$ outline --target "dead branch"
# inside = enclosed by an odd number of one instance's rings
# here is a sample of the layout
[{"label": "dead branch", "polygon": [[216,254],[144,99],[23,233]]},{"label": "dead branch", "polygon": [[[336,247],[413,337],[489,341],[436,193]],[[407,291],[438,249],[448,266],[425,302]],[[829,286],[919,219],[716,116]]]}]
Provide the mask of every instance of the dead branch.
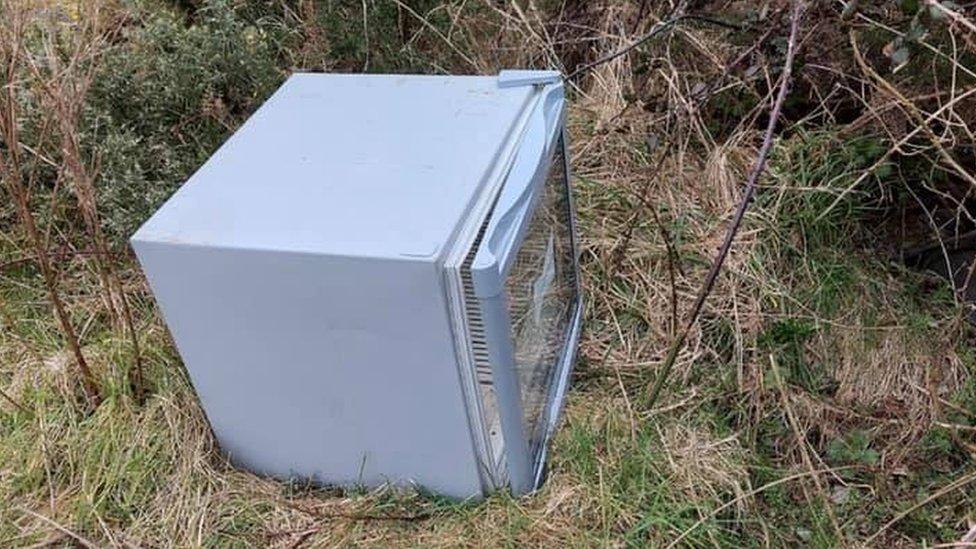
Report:
[{"label": "dead branch", "polygon": [[84,357],[78,336],[71,322],[57,287],[56,275],[48,257],[46,243],[37,226],[29,204],[29,192],[26,185],[19,155],[18,112],[15,84],[23,54],[24,17],[20,10],[12,10],[8,15],[8,27],[0,30],[4,36],[0,37],[0,44],[6,44],[0,51],[4,80],[3,91],[0,95],[0,136],[6,145],[6,152],[0,152],[0,175],[14,201],[18,217],[28,240],[35,251],[38,266],[58,321],[72,353],[83,389],[90,404],[96,406],[101,400],[101,395],[93,373]]},{"label": "dead branch", "polygon": [[686,1],[679,4],[669,17],[653,25],[649,31],[630,44],[618,50],[604,56],[575,70],[565,77],[565,80],[570,81],[582,74],[624,55],[660,34],[673,28],[677,23],[687,20],[694,20],[733,30],[742,30],[739,26],[725,21],[701,15],[683,13],[688,2]]},{"label": "dead branch", "polygon": [[877,83],[879,87],[896,100],[899,104],[903,106],[916,125],[925,135],[947,165],[960,177],[976,188],[976,177],[971,174],[948,152],[942,142],[929,125],[929,120],[922,115],[919,108],[899,91],[887,80],[879,75],[866,61],[860,51],[855,34],[851,30],[849,37],[855,59],[858,65],[864,73]]},{"label": "dead branch", "polygon": [[115,266],[108,241],[104,234],[97,204],[95,184],[97,170],[86,163],[79,138],[81,112],[98,64],[98,56],[121,29],[117,26],[113,28],[102,28],[101,2],[92,2],[81,19],[72,50],[63,65],[56,43],[56,30],[44,29],[44,58],[42,63],[25,52],[26,63],[43,94],[44,104],[55,120],[61,155],[61,163],[58,167],[59,177],[67,179],[65,185],[73,194],[95,252],[93,256],[103,292],[103,300],[117,327],[128,335],[133,351],[133,367],[128,370],[129,382],[135,401],[142,402],[145,394],[142,356],[131,310]]},{"label": "dead branch", "polygon": [[686,323],[673,342],[671,346],[648,398],[648,407],[653,407],[691,330],[696,322],[706,301],[712,290],[743,219],[755,193],[758,179],[764,170],[767,159],[773,143],[775,131],[789,87],[798,38],[798,31],[805,8],[804,0],[795,0],[792,8],[790,34],[778,92],[772,108],[762,144],[756,161],[748,177],[745,191],[726,234],[725,238],[699,292]]},{"label": "dead branch", "polygon": [[570,81],[583,74],[597,67],[626,54],[656,36],[674,27],[674,25],[686,17],[683,13],[684,7],[687,2],[682,2],[675,10],[670,17],[659,22],[653,25],[649,31],[630,44],[622,48],[604,56],[575,70],[569,74],[565,76],[565,80]]}]

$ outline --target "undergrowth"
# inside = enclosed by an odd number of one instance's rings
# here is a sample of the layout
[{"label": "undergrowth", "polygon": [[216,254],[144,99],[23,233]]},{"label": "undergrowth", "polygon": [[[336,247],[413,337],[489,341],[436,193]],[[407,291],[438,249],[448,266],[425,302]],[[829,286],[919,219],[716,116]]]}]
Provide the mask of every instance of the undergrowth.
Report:
[{"label": "undergrowth", "polygon": [[[631,44],[668,13],[666,6],[640,2],[451,2],[192,0],[79,2],[39,1],[0,1],[3,68],[22,55],[14,80],[3,70],[4,106],[16,105],[13,125],[0,113],[0,158],[21,153],[30,211],[46,238],[41,251],[32,247],[8,185],[0,198],[0,545],[70,544],[171,546],[464,545],[770,546],[913,545],[959,541],[976,519],[972,485],[952,486],[975,474],[976,362],[968,301],[953,279],[902,262],[902,251],[936,237],[949,255],[954,234],[968,230],[974,103],[957,99],[973,83],[973,32],[927,3],[866,3],[851,16],[831,3],[810,3],[795,81],[762,187],[703,315],[677,362],[674,380],[654,410],[642,405],[665,352],[708,267],[752,163],[782,58],[787,2],[693,3],[703,20],[688,20],[571,81],[568,121],[580,230],[586,311],[580,358],[543,489],[521,500],[500,493],[483,502],[456,502],[423,492],[347,490],[277,482],[234,469],[222,458],[143,278],[123,242],[294,70],[491,73],[505,67],[548,66],[567,71]],[[78,62],[58,74],[81,104],[73,130],[94,180],[100,225],[107,231],[119,285],[132,311],[139,352],[115,312],[119,292],[106,290],[67,158],[50,108],[52,56]],[[94,406],[81,391],[69,339],[53,316],[39,257],[50,257],[59,295],[97,382],[101,402]],[[17,12],[28,22],[22,49],[12,47]],[[139,399],[130,374],[140,363],[147,397]],[[913,112],[936,116],[929,132],[919,131]],[[971,22],[971,8],[950,12]]]}]

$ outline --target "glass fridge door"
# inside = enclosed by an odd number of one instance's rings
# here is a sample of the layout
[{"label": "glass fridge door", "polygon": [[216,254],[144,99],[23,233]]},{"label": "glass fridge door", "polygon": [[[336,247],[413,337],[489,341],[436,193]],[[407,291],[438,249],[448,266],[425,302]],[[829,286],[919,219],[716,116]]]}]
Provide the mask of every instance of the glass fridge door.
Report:
[{"label": "glass fridge door", "polygon": [[578,291],[571,198],[569,189],[563,126],[563,88],[561,83],[541,87],[517,151],[480,236],[468,268],[480,316],[475,323],[481,330],[504,446],[505,468],[512,491],[517,494],[535,489],[544,459],[546,442],[565,388],[578,330],[580,297]]},{"label": "glass fridge door", "polygon": [[576,260],[573,240],[572,213],[566,169],[564,143],[560,135],[553,153],[548,174],[541,187],[521,244],[508,271],[505,286],[515,366],[521,398],[525,434],[532,463],[537,460],[547,432],[549,405],[558,368],[567,345],[577,301]]}]

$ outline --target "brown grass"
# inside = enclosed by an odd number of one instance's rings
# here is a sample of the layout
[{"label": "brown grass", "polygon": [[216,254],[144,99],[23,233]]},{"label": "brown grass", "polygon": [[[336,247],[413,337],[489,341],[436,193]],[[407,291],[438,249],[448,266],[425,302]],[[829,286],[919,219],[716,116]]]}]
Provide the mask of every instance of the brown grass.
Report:
[{"label": "brown grass", "polygon": [[[72,8],[57,27],[81,53],[47,51],[80,64],[56,67],[11,46],[17,18],[0,19],[5,67],[0,115],[0,173],[8,189],[0,197],[0,436],[0,545],[60,544],[131,546],[264,545],[282,547],[355,545],[490,546],[641,545],[763,545],[951,542],[969,532],[974,506],[961,481],[971,477],[974,440],[973,366],[962,290],[937,299],[942,283],[890,264],[883,242],[898,233],[933,238],[930,225],[969,218],[974,112],[966,59],[975,54],[966,9],[918,40],[912,55],[941,59],[931,78],[905,79],[890,70],[882,48],[898,37],[889,8],[857,11],[847,23],[833,6],[814,6],[801,32],[802,68],[768,172],[709,301],[677,359],[671,387],[652,410],[641,404],[732,217],[762,140],[761,129],[784,53],[774,44],[788,33],[788,2],[764,2],[768,19],[750,23],[738,2],[695,3],[696,11],[742,26],[738,31],[703,21],[684,21],[630,51],[581,74],[571,84],[569,124],[586,302],[586,325],[574,385],[553,451],[549,478],[540,493],[516,501],[501,494],[481,504],[459,504],[409,492],[349,492],[280,483],[235,470],[222,459],[151,297],[135,265],[100,234],[98,161],[86,156],[75,124],[98,60],[96,48],[106,48],[106,29],[120,5],[104,1],[97,33],[83,25],[93,12]],[[567,72],[628,47],[677,10],[653,3],[604,0],[554,6],[537,2],[446,2],[425,12],[410,2],[395,2],[403,37],[445,70],[491,72],[506,66],[555,66]],[[296,2],[294,13],[306,38],[292,59],[303,67],[347,66],[328,55],[330,37],[318,23],[314,2]],[[40,99],[54,118],[35,154],[19,147],[17,106],[24,95]],[[875,136],[884,150],[868,163],[818,175],[813,168],[864,155],[852,143],[863,135]],[[31,179],[7,159],[19,154],[42,156],[55,164],[53,179]],[[832,456],[830,448],[862,431],[879,460]],[[55,1],[19,4],[0,2],[0,12],[40,17],[39,5],[58,13]],[[920,163],[943,179],[877,177],[893,164],[907,173]],[[79,382],[106,399],[91,410],[75,402]],[[920,199],[909,211],[892,204],[907,180]],[[794,369],[810,367],[828,381],[812,388]],[[131,373],[144,373],[147,399],[133,398]],[[879,213],[839,215],[852,200]],[[951,446],[934,451],[930,438]],[[838,123],[844,108],[858,113]]]}]

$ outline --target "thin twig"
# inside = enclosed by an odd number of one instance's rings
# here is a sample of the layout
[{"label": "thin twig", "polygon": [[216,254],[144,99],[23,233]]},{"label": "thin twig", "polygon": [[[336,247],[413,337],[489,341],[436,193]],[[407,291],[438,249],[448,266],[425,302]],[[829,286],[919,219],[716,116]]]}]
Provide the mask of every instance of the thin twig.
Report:
[{"label": "thin twig", "polygon": [[647,405],[653,407],[674,365],[675,361],[713,288],[746,212],[755,193],[758,179],[764,170],[767,159],[772,147],[775,132],[791,79],[800,23],[805,7],[803,0],[795,0],[791,16],[791,25],[787,51],[778,92],[771,111],[763,142],[757,159],[748,177],[745,191],[729,227],[724,240],[700,290],[684,328],[673,341],[656,381],[650,393]]},{"label": "thin twig", "polygon": [[972,33],[976,33],[976,24],[975,24],[959,13],[947,7],[940,2],[933,0],[926,0],[925,4],[937,10],[954,21],[967,29]]},{"label": "thin twig", "polygon": [[294,542],[288,546],[291,549],[296,549],[300,547],[312,536],[318,533],[322,528],[312,528],[298,534]]},{"label": "thin twig", "polygon": [[734,30],[742,30],[739,26],[729,22],[701,15],[683,13],[684,5],[688,2],[684,2],[675,9],[672,16],[657,23],[646,33],[630,44],[616,51],[602,57],[575,70],[564,78],[570,80],[601,65],[611,61],[627,53],[663,32],[672,28],[679,22],[685,20],[695,20]]},{"label": "thin twig", "polygon": [[[638,204],[634,209],[623,232],[620,243],[612,250],[609,271],[611,273],[617,272],[628,251],[637,223],[641,218],[640,214],[643,207],[651,210],[657,223],[659,221],[653,205],[647,196],[653,183],[659,176],[672,145],[670,142],[660,156],[652,171],[648,174],[640,191],[636,196]],[[665,242],[670,254],[670,238],[666,238]],[[667,233],[666,227],[658,225]]]},{"label": "thin twig", "polygon": [[[37,78],[58,124],[63,166],[61,176],[70,176],[71,184],[66,186],[73,192],[96,253],[94,258],[104,293],[104,299],[112,317],[129,336],[133,352],[133,365],[128,371],[129,382],[134,399],[139,405],[144,401],[145,395],[142,354],[131,308],[109,250],[109,245],[102,229],[97,206],[95,184],[96,170],[85,164],[78,136],[78,121],[87,92],[91,85],[98,62],[99,46],[121,32],[121,27],[101,29],[100,5],[95,3],[84,19],[89,23],[77,39],[77,49],[90,48],[91,52],[83,60],[80,53],[73,54],[62,72],[52,30],[46,30],[45,40],[49,54],[46,60],[47,72],[33,59],[29,57],[29,67]],[[88,63],[83,69],[82,60]]]},{"label": "thin twig", "polygon": [[0,137],[7,145],[5,154],[0,154],[0,177],[4,182],[15,204],[16,211],[27,238],[37,255],[37,264],[63,334],[74,357],[80,380],[86,396],[91,406],[97,406],[101,400],[101,394],[94,374],[90,368],[81,349],[80,340],[73,326],[57,287],[57,277],[47,255],[47,246],[37,225],[29,203],[29,190],[25,183],[19,155],[20,148],[15,144],[19,143],[17,100],[14,85],[23,54],[24,23],[24,13],[16,10],[11,13],[13,22],[8,36],[0,37],[0,45],[6,44],[0,50],[6,84],[0,97]]},{"label": "thin twig", "polygon": [[[823,507],[834,530],[838,540],[846,545],[846,539],[831,506],[826,490],[818,474],[813,474],[814,466],[807,447],[807,441],[801,430],[788,398],[784,381],[780,373],[778,365],[774,355],[770,353],[769,357],[773,375],[779,392],[783,409],[800,450],[802,462],[811,473],[811,477],[815,485]],[[804,482],[804,492],[806,491]]]},{"label": "thin twig", "polygon": [[0,387],[0,396],[5,400],[17,408],[21,411],[26,413],[29,411],[25,407],[11,396],[5,391]]},{"label": "thin twig", "polygon": [[690,527],[684,531],[667,545],[667,549],[676,546],[696,529],[728,508],[740,502],[777,486],[813,475],[817,475],[851,469],[856,466],[844,466],[831,469],[823,469],[812,471],[805,471],[775,480],[748,492],[743,493],[714,509]]},{"label": "thin twig", "polygon": [[954,98],[926,117],[921,124],[917,124],[885,152],[882,156],[866,169],[849,185],[843,189],[831,203],[814,220],[820,221],[832,212],[835,207],[842,202],[844,198],[872,174],[889,162],[890,158],[919,133],[926,128],[944,112],[950,109],[963,100],[976,93],[976,87],[967,90]]},{"label": "thin twig", "polygon": [[65,535],[66,535],[85,548],[89,548],[94,549],[98,547],[95,543],[87,539],[50,518],[26,508],[21,508],[20,510],[25,513],[39,519]]},{"label": "thin twig", "polygon": [[973,544],[976,540],[976,525],[973,525],[964,537],[960,539],[959,544]]},{"label": "thin twig", "polygon": [[480,66],[459,48],[435,26],[409,6],[403,3],[402,0],[393,0],[398,7],[398,14],[403,13],[399,11],[401,9],[405,10],[418,20],[422,25],[430,30],[460,57],[472,67],[476,70],[480,70]]},{"label": "thin twig", "polygon": [[918,128],[920,128],[945,163],[960,177],[976,188],[976,176],[973,175],[954,158],[946,149],[939,138],[930,127],[927,119],[922,114],[917,106],[905,96],[887,80],[880,75],[867,63],[861,52],[854,32],[850,31],[848,35],[856,62],[863,72],[878,84],[879,88],[886,92],[901,105],[905,107],[905,111],[913,120]]},{"label": "thin twig", "polygon": [[[56,250],[48,250],[46,254],[50,260],[61,261],[74,257],[97,256],[99,252],[93,249],[67,249],[63,248]],[[0,263],[0,274],[7,270],[38,261],[37,254],[35,254],[18,257]],[[119,254],[109,253],[114,256],[122,256]]]},{"label": "thin twig", "polygon": [[575,70],[565,77],[565,80],[570,81],[582,74],[622,56],[663,32],[670,29],[679,21],[685,17],[684,11],[688,2],[686,0],[679,3],[674,9],[668,18],[662,20],[652,26],[650,30],[630,44],[618,50],[604,56]]},{"label": "thin twig", "polygon": [[657,226],[666,248],[666,256],[669,279],[670,297],[670,319],[668,325],[669,335],[673,337],[677,329],[678,315],[678,299],[676,275],[676,271],[681,269],[679,256],[674,248],[670,233],[661,220],[655,208],[650,208],[652,219]]},{"label": "thin twig", "polygon": [[950,483],[904,511],[897,515],[864,541],[864,546],[870,546],[872,542],[892,526],[920,508],[954,490],[960,489],[976,480],[976,473],[972,473]]}]

